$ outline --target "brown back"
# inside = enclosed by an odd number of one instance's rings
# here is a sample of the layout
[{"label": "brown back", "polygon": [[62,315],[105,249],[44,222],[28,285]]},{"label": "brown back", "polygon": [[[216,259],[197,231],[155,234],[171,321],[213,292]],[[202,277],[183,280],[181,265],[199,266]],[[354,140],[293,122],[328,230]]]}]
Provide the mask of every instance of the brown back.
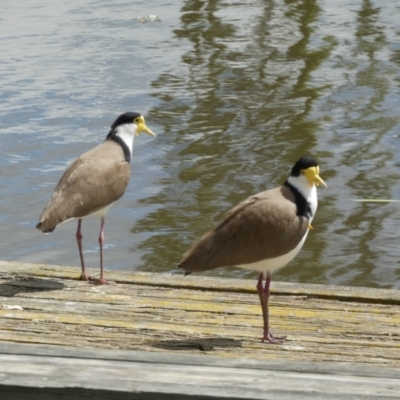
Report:
[{"label": "brown back", "polygon": [[179,267],[191,272],[208,270],[224,266],[232,266],[251,263],[280,256],[295,248],[308,229],[308,219],[296,215],[297,209],[293,195],[287,187],[283,186],[271,190],[265,191],[250,197],[226,213],[223,219],[214,230],[207,233],[194,243],[189,251],[184,255]]},{"label": "brown back", "polygon": [[121,146],[113,141],[108,140],[82,155],[69,166],[59,181],[49,202],[46,206],[39,220],[38,229],[45,231],[51,231],[60,223],[71,218],[81,218],[103,208],[119,199],[123,194],[128,184],[130,176],[130,165],[125,160]]}]

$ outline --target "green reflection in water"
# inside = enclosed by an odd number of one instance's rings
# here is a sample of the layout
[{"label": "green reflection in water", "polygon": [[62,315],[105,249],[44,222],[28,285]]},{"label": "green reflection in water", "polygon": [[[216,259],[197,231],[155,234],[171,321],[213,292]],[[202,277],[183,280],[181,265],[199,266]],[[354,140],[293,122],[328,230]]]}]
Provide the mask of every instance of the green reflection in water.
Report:
[{"label": "green reflection in water", "polygon": [[[286,178],[293,164],[301,155],[310,154],[318,158],[313,149],[319,134],[319,122],[308,117],[314,102],[327,86],[310,84],[311,73],[329,56],[331,48],[335,45],[334,40],[326,40],[321,48],[309,49],[311,26],[320,10],[314,1],[287,2],[278,6],[273,1],[257,2],[241,5],[229,5],[216,1],[187,1],[182,8],[181,25],[175,32],[176,38],[184,43],[190,42],[192,48],[177,62],[176,70],[164,72],[153,84],[160,105],[150,111],[149,120],[156,121],[164,127],[165,135],[157,140],[165,141],[166,155],[163,167],[169,178],[162,181],[163,189],[157,194],[142,201],[155,209],[133,227],[134,232],[156,232],[139,245],[145,252],[143,270],[172,270],[193,240],[213,226],[229,208],[250,195],[281,184]],[[232,269],[226,274],[233,276],[254,276],[253,272]],[[318,245],[309,257],[319,257],[324,245]],[[220,269],[209,274],[219,274]]]},{"label": "green reflection in water", "polygon": [[323,204],[335,211],[323,235],[330,239],[320,266],[326,273],[323,283],[331,282],[359,286],[391,286],[379,284],[379,274],[387,275],[382,280],[388,282],[391,271],[396,265],[387,265],[382,261],[389,259],[386,255],[390,250],[386,239],[392,234],[388,229],[393,211],[393,207],[368,203],[349,205],[350,198],[392,198],[394,194],[393,190],[399,179],[399,173],[393,168],[388,168],[393,162],[395,155],[392,149],[384,144],[387,136],[399,122],[399,118],[390,111],[392,105],[389,101],[392,89],[392,76],[396,75],[396,71],[391,64],[383,60],[380,53],[388,41],[384,32],[385,27],[381,19],[381,9],[375,6],[369,1],[361,1],[357,15],[354,33],[354,42],[347,43],[352,51],[346,52],[335,67],[345,71],[346,77],[345,84],[331,95],[327,105],[330,110],[335,110],[337,127],[335,137],[330,142],[330,147],[342,145],[346,150],[335,156],[337,168],[342,174],[336,181],[342,188],[341,197],[333,196]]}]

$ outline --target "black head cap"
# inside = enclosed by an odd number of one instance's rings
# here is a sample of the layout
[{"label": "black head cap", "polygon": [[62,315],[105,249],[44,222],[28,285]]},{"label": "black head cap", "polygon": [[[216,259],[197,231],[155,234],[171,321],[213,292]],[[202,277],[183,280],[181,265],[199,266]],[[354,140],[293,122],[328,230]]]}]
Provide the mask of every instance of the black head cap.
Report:
[{"label": "black head cap", "polygon": [[123,140],[117,134],[116,128],[121,125],[133,123],[136,118],[141,117],[141,115],[137,113],[133,112],[127,112],[122,114],[115,120],[111,126],[110,130],[105,140],[112,140],[120,144],[122,148],[124,153],[125,159],[129,164],[131,160],[131,152],[129,148]]},{"label": "black head cap", "polygon": [[318,166],[318,164],[316,160],[310,157],[301,157],[295,164],[292,169],[291,174],[291,176],[300,176],[301,171],[310,167]]},{"label": "black head cap", "polygon": [[111,131],[115,130],[118,126],[129,123],[131,123],[135,120],[134,119],[141,116],[140,114],[133,112],[124,112],[126,113],[120,115],[113,123],[111,126]]}]

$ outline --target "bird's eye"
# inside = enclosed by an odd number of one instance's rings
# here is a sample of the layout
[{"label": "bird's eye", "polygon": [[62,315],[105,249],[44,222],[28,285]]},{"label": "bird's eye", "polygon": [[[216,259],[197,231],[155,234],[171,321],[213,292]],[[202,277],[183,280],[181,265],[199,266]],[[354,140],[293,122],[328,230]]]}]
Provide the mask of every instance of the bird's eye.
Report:
[{"label": "bird's eye", "polygon": [[305,175],[305,170],[301,170],[301,174],[304,175]]},{"label": "bird's eye", "polygon": [[134,121],[136,123],[140,122],[139,121],[139,118],[135,118]]}]

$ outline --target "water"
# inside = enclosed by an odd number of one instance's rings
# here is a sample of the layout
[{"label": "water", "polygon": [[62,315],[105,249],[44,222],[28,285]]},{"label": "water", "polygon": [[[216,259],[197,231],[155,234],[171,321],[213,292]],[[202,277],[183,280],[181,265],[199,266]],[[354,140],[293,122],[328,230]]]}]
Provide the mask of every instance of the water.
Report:
[{"label": "water", "polygon": [[[102,141],[115,117],[126,110],[141,112],[157,136],[156,140],[142,134],[135,142],[131,181],[124,197],[115,204],[106,217],[106,268],[172,272],[192,241],[215,225],[226,210],[250,195],[282,184],[295,161],[302,155],[312,155],[320,161],[321,175],[330,188],[319,190],[319,209],[304,247],[295,260],[274,275],[274,279],[285,281],[400,288],[399,243],[400,203],[356,203],[352,199],[376,198],[399,199],[400,158],[399,153],[400,124],[400,53],[398,19],[400,6],[391,1],[221,1],[137,2],[96,0],[60,2],[37,0],[25,5],[14,1],[3,5],[1,20],[0,106],[1,168],[0,258],[5,260],[59,264],[80,266],[75,240],[76,222],[68,222],[47,236],[33,229],[62,172],[73,159]],[[89,267],[98,267],[98,219],[86,219],[83,224],[85,258]],[[207,274],[254,278],[257,273],[230,268],[211,271]],[[135,18],[154,14],[160,17],[160,22],[139,23]]]}]

